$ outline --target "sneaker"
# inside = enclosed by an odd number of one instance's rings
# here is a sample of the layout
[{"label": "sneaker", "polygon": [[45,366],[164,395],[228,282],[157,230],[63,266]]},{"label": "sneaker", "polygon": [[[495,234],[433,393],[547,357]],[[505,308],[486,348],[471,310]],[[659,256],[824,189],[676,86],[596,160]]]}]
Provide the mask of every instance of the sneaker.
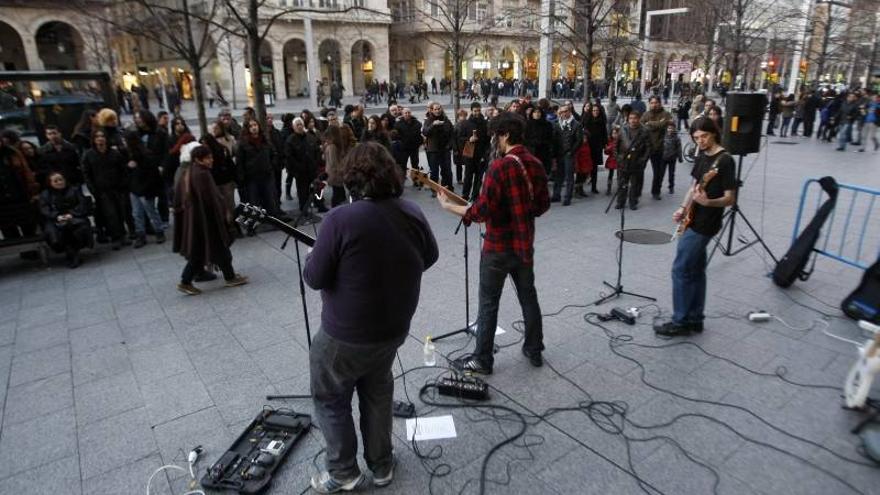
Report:
[{"label": "sneaker", "polygon": [[656,334],[666,336],[681,336],[688,335],[692,333],[701,333],[703,330],[703,326],[702,322],[696,323],[677,323],[670,321],[668,321],[654,328]]},{"label": "sneaker", "polygon": [[638,208],[639,208],[637,204],[631,204],[630,207],[631,210],[638,210]]},{"label": "sneaker", "polygon": [[541,352],[530,352],[524,349],[522,351],[523,355],[527,357],[530,363],[534,367],[543,367],[543,361]]},{"label": "sneaker", "polygon": [[155,239],[156,244],[160,244],[164,243],[166,239],[165,236],[164,232],[160,232],[156,234]]},{"label": "sneaker", "polygon": [[561,200],[561,198],[557,196],[553,196],[550,201],[551,203],[560,202]]},{"label": "sneaker", "polygon": [[383,487],[387,486],[392,482],[394,473],[394,469],[396,464],[396,460],[392,456],[392,461],[386,473],[379,471],[373,471],[373,482],[374,486],[379,487]]},{"label": "sneaker", "polygon": [[333,479],[328,471],[323,471],[312,476],[311,481],[311,486],[317,493],[328,494],[344,491],[351,491],[357,488],[364,478],[363,474],[360,474],[352,480],[346,481],[341,481]]},{"label": "sneaker", "polygon": [[655,200],[661,200],[662,198],[660,194],[655,194],[651,197]]},{"label": "sneaker", "polygon": [[234,287],[244,285],[249,282],[248,278],[239,274],[235,274],[234,278],[225,281],[225,287]]},{"label": "sneaker", "polygon": [[191,284],[178,283],[177,290],[184,293],[188,295],[198,295],[202,293],[202,291]]},{"label": "sneaker", "polygon": [[139,249],[145,246],[146,244],[146,240],[145,236],[138,236],[134,243],[134,249]]},{"label": "sneaker", "polygon": [[213,281],[217,279],[217,275],[215,273],[207,271],[203,271],[194,277],[194,282],[206,282]]},{"label": "sneaker", "polygon": [[453,363],[455,368],[462,372],[468,372],[477,374],[490,375],[492,374],[492,368],[486,365],[480,360],[472,356],[467,356],[457,360]]}]

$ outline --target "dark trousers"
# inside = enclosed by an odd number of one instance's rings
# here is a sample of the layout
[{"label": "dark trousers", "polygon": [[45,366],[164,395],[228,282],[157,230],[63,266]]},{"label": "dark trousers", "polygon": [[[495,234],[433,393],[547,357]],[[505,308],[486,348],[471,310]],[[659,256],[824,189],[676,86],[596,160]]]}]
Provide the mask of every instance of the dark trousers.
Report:
[{"label": "dark trousers", "polygon": [[[315,178],[314,173],[301,172],[295,175],[297,197],[299,209],[301,212],[305,211],[309,200],[311,199],[311,185]],[[289,179],[295,177],[289,175]]]},{"label": "dark trousers", "polygon": [[287,197],[291,197],[291,191],[294,179],[293,173],[288,169],[285,181],[285,185],[284,192]]},{"label": "dark trousers", "polygon": [[[187,261],[181,275],[181,283],[188,285],[192,284],[193,278],[197,275],[203,273],[205,270],[205,261],[197,259],[192,259]],[[231,252],[228,256],[228,260],[219,265],[225,280],[230,280],[235,277],[235,273],[232,264]]]},{"label": "dark trousers", "polygon": [[100,213],[101,220],[100,225],[104,230],[101,234],[108,235],[114,241],[122,240],[124,233],[124,220],[126,199],[123,192],[116,191],[97,191],[95,195],[97,209],[95,213]]},{"label": "dark trousers", "polygon": [[652,161],[652,168],[653,172],[651,192],[652,196],[659,196],[661,193],[663,179],[668,169],[668,186],[670,189],[674,188],[674,179],[676,158],[671,158],[673,159],[660,160],[659,164]]},{"label": "dark trousers", "polygon": [[677,119],[677,129],[675,130],[680,131],[682,128],[682,123],[685,130],[689,129],[688,119],[679,117]]},{"label": "dark trousers", "polygon": [[366,344],[354,344],[341,341],[320,330],[313,340],[309,355],[311,392],[313,397],[315,419],[324,437],[326,444],[326,467],[332,478],[339,480],[351,480],[360,474],[356,456],[358,451],[357,438],[352,413],[352,401],[354,390],[358,393],[360,416],[360,427],[364,445],[364,458],[369,469],[375,473],[380,470],[384,473],[392,461],[392,406],[394,381],[391,369],[397,349],[405,341],[406,336],[387,342]]},{"label": "dark trousers", "polygon": [[475,199],[479,196],[484,168],[484,162],[479,158],[474,157],[470,158],[464,158],[465,169],[465,173],[462,193],[462,197],[471,201]]},{"label": "dark trousers", "polygon": [[86,220],[78,219],[74,219],[73,223],[58,225],[54,222],[47,222],[44,226],[43,230],[44,238],[51,248],[58,253],[75,253],[82,249],[93,245],[92,229],[90,223]]},{"label": "dark trousers", "polygon": [[602,164],[601,158],[598,160],[593,160],[593,167],[590,174],[591,186],[591,191],[594,193],[598,192],[597,187],[598,174],[599,168]]},{"label": "dark trousers", "polygon": [[442,151],[436,152],[432,151],[426,153],[427,158],[430,171],[430,178],[436,182],[440,182],[443,186],[453,190],[452,175],[449,151]]},{"label": "dark trousers", "polygon": [[573,155],[565,155],[562,159],[557,161],[557,166],[554,179],[553,193],[552,195],[555,200],[560,198],[564,201],[570,201],[573,190],[573,181],[575,178],[574,163],[575,161]]},{"label": "dark trousers", "polygon": [[161,219],[162,219],[163,223],[167,225],[169,221],[169,215],[170,211],[169,209],[171,202],[171,196],[172,194],[170,185],[164,184],[160,192],[157,196],[157,210]]},{"label": "dark trousers", "polygon": [[332,186],[332,190],[331,207],[337,206],[346,202],[346,192],[344,186]]},{"label": "dark trousers", "polygon": [[767,126],[766,131],[766,135],[775,135],[774,130],[776,126],[776,118],[778,114],[774,113],[769,113]]},{"label": "dark trousers", "polygon": [[419,148],[417,147],[414,149],[403,149],[401,152],[401,156],[402,160],[401,164],[404,170],[407,168],[407,162],[409,162],[411,168],[419,169]]},{"label": "dark trousers", "polygon": [[264,177],[258,177],[250,178],[247,182],[247,201],[261,208],[265,209],[268,213],[273,214],[277,213],[277,205],[275,199],[274,182],[274,178],[271,174]]},{"label": "dark trousers", "polygon": [[534,284],[534,274],[533,265],[524,264],[515,253],[482,253],[480,267],[478,325],[474,356],[483,363],[491,367],[494,361],[493,350],[499,304],[505,282],[509,274],[513,282],[522,311],[525,328],[523,348],[528,354],[544,351],[541,313],[536,290]]},{"label": "dark trousers", "polygon": [[620,170],[618,178],[618,188],[617,205],[622,208],[626,203],[628,197],[630,206],[637,205],[639,201],[639,195],[638,191],[641,190],[644,177],[644,169],[639,169],[633,172]]},{"label": "dark trousers", "polygon": [[453,161],[455,173],[455,178],[458,183],[461,183],[463,180],[464,158],[459,154],[453,154]]},{"label": "dark trousers", "polygon": [[806,117],[803,121],[804,130],[803,131],[803,136],[806,137],[811,137],[813,132],[814,124],[814,119],[806,119]]}]

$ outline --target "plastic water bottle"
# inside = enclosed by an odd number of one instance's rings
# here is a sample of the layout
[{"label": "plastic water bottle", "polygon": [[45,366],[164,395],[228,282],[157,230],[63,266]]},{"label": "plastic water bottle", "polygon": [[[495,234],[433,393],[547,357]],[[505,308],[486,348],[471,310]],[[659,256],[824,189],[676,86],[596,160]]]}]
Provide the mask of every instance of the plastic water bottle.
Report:
[{"label": "plastic water bottle", "polygon": [[435,353],[435,346],[430,335],[426,337],[424,345],[424,362],[425,366],[435,366],[436,362]]}]

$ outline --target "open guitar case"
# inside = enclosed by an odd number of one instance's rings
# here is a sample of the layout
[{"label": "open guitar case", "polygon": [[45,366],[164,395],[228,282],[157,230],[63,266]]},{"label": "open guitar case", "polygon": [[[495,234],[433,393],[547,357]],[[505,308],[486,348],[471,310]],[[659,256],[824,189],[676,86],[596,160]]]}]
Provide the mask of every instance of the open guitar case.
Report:
[{"label": "open guitar case", "polygon": [[825,176],[818,181],[820,185],[828,197],[805,228],[798,236],[784,256],[780,259],[772,273],[772,278],[775,284],[781,287],[786,288],[792,285],[796,279],[806,282],[812,273],[815,262],[815,254],[813,264],[809,270],[804,270],[820,236],[822,227],[835,208],[839,190],[839,186],[833,177]]}]

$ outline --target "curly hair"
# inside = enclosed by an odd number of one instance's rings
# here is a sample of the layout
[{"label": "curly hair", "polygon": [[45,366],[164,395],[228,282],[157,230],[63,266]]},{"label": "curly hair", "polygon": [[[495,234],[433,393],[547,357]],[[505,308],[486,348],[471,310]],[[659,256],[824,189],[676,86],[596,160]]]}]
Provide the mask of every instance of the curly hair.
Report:
[{"label": "curly hair", "polygon": [[345,186],[355,198],[363,198],[367,197],[375,200],[400,197],[403,192],[403,177],[398,166],[386,148],[376,142],[366,142],[357,145],[348,152],[342,162],[343,180]]}]

